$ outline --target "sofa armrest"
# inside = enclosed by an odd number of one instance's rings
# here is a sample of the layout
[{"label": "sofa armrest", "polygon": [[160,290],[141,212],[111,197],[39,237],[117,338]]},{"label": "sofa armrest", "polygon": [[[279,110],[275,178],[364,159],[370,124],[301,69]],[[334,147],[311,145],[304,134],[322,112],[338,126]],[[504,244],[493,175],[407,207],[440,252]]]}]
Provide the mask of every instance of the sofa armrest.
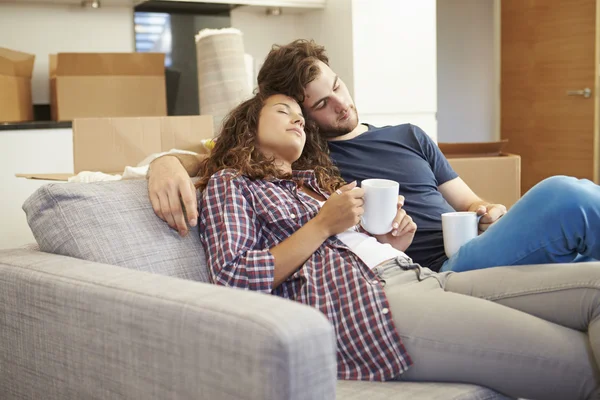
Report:
[{"label": "sofa armrest", "polygon": [[29,250],[17,249],[0,252],[0,392],[10,398],[43,398],[48,400],[121,398],[126,399],[293,399],[335,399],[336,371],[336,346],[333,328],[322,314],[309,307],[272,296],[158,275]]}]

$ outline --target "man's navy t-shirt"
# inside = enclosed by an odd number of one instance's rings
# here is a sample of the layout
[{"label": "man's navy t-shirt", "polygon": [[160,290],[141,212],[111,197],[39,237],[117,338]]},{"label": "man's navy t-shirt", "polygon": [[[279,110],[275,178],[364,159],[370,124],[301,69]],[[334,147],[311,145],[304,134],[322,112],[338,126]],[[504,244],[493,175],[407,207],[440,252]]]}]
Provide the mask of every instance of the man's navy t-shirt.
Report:
[{"label": "man's navy t-shirt", "polygon": [[411,245],[406,252],[414,261],[437,272],[447,258],[444,252],[441,219],[442,213],[455,211],[438,190],[438,186],[458,176],[434,142],[418,127],[408,124],[378,128],[370,126],[368,131],[350,140],[328,142],[331,156],[346,182],[359,181],[372,178],[390,179],[399,183],[399,194],[405,196],[404,210],[412,217],[417,226],[417,232]]}]

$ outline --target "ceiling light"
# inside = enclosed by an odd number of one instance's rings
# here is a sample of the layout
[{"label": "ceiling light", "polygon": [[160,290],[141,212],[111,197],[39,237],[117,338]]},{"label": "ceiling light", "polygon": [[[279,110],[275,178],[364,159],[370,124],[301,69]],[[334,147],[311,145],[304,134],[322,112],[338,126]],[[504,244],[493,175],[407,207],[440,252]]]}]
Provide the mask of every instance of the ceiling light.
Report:
[{"label": "ceiling light", "polygon": [[280,7],[268,7],[266,10],[266,15],[269,16],[278,16],[282,14],[282,8]]},{"label": "ceiling light", "polygon": [[94,9],[98,9],[101,8],[101,4],[100,0],[84,0],[81,2],[81,6],[85,8],[89,7]]}]

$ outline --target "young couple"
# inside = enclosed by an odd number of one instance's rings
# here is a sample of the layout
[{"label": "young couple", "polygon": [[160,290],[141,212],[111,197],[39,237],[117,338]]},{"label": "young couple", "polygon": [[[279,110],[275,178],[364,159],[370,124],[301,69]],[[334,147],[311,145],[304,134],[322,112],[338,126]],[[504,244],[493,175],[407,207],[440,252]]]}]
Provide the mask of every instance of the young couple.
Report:
[{"label": "young couple", "polygon": [[[185,226],[179,204],[181,195],[191,222],[197,217],[195,195],[188,173],[201,176],[197,186],[203,190],[200,206],[200,232],[214,283],[270,293],[315,307],[325,314],[336,329],[338,349],[338,374],[341,379],[436,381],[466,382],[486,386],[513,397],[560,399],[588,399],[600,397],[600,290],[600,268],[593,264],[489,268],[461,273],[451,272],[493,266],[576,261],[582,257],[599,258],[600,246],[597,241],[600,209],[600,189],[594,184],[565,177],[546,180],[533,189],[507,213],[503,206],[483,202],[454,173],[443,156],[422,131],[410,125],[381,128],[359,125],[356,111],[344,83],[329,69],[323,49],[311,42],[299,41],[272,50],[259,74],[260,94],[237,107],[228,117],[211,156],[200,165],[196,159],[164,157],[151,164],[149,191],[156,213],[183,233]],[[386,178],[399,181],[405,198],[397,216],[398,227],[389,234],[374,238],[354,229],[362,212],[362,189],[353,190],[355,179]],[[439,214],[456,209],[483,212],[480,229],[485,232],[449,260],[444,259]],[[327,147],[341,172],[341,178],[327,154]],[[318,133],[305,120],[305,115],[319,127]]]}]

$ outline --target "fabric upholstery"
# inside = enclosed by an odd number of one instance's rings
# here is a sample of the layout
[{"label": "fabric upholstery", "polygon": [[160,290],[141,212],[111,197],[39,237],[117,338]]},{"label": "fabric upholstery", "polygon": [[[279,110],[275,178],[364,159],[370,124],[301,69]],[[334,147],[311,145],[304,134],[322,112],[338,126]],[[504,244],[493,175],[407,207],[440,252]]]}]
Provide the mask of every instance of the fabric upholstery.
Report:
[{"label": "fabric upholstery", "polygon": [[166,275],[199,281],[209,281],[204,251],[199,240],[197,228],[193,228],[184,239],[155,215],[148,197],[146,180],[126,180],[113,182],[49,184],[40,188],[26,200],[23,206],[30,227],[41,251]]},{"label": "fabric upholstery", "polygon": [[338,381],[336,390],[335,342],[332,327],[317,310],[271,296],[145,273],[138,270],[200,281],[207,281],[205,257],[195,228],[184,240],[155,215],[147,197],[146,181],[120,181],[116,182],[45,185],[34,193],[23,205],[31,228],[42,251],[71,256],[67,257],[24,249],[0,251],[0,372],[0,391],[6,399],[42,398],[52,400],[122,398],[165,399],[291,399],[490,400],[505,399],[491,390],[471,385],[432,383]]},{"label": "fabric upholstery", "polygon": [[510,399],[489,389],[477,386],[457,383],[413,382],[387,382],[383,383],[375,382],[353,381],[338,381],[337,388],[337,399],[344,400],[361,400],[365,399],[372,400],[507,400]]},{"label": "fabric upholstery", "polygon": [[2,399],[78,400],[83,399],[177,399],[328,400],[335,398],[336,360],[333,328],[321,313],[309,307],[272,296],[179,279],[59,256],[19,249],[0,252],[0,391]]}]

